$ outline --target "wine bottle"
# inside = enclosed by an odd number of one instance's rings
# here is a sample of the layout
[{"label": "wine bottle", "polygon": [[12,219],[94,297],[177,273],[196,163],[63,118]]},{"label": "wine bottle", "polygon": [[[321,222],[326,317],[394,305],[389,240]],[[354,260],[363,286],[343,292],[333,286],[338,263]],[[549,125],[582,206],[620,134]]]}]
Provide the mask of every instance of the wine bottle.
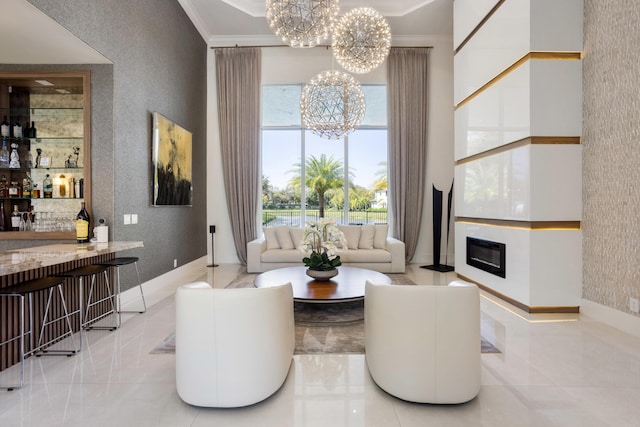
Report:
[{"label": "wine bottle", "polygon": [[7,227],[5,214],[4,205],[4,204],[1,200],[0,202],[0,231],[6,231]]},{"label": "wine bottle", "polygon": [[25,167],[30,169],[34,167],[33,164],[33,157],[31,153],[30,147],[29,147],[25,157]]},{"label": "wine bottle", "polygon": [[46,198],[52,198],[53,196],[53,183],[51,178],[49,174],[47,174],[43,182],[43,197]]},{"label": "wine bottle", "polygon": [[58,178],[58,182],[59,182],[58,186],[58,190],[59,196],[60,197],[62,198],[67,197],[67,187],[66,189],[67,182],[65,174],[61,174]]},{"label": "wine bottle", "polygon": [[8,191],[7,180],[5,175],[1,175],[3,176],[0,179],[0,199],[2,199],[8,197]]},{"label": "wine bottle", "polygon": [[89,242],[89,229],[90,217],[85,207],[85,202],[82,202],[80,211],[76,217],[76,237],[78,243],[85,243]]},{"label": "wine bottle", "polygon": [[23,197],[28,198],[32,197],[32,192],[33,182],[30,175],[30,171],[26,171],[26,175],[23,179],[22,188],[23,186]]},{"label": "wine bottle", "polygon": [[32,192],[32,198],[33,198],[37,199],[40,198],[40,189],[37,188],[37,184],[34,183],[33,185]]},{"label": "wine bottle", "polygon": [[15,231],[19,231],[20,227],[21,215],[19,211],[18,210],[18,205],[14,205],[14,209],[11,215],[11,222],[12,230]]},{"label": "wine bottle", "polygon": [[23,129],[21,123],[18,121],[16,121],[13,127],[13,134],[14,138],[18,139],[22,139],[23,135],[22,131]]},{"label": "wine bottle", "polygon": [[37,129],[36,129],[34,121],[31,122],[30,134],[30,138],[37,138]]},{"label": "wine bottle", "polygon": [[0,125],[0,136],[4,138],[6,138],[10,137],[10,125],[8,121],[7,120],[7,116],[5,115]]},{"label": "wine bottle", "polygon": [[2,141],[2,146],[0,150],[0,168],[8,168],[9,166],[10,159],[10,155],[6,145],[6,141],[4,138]]}]

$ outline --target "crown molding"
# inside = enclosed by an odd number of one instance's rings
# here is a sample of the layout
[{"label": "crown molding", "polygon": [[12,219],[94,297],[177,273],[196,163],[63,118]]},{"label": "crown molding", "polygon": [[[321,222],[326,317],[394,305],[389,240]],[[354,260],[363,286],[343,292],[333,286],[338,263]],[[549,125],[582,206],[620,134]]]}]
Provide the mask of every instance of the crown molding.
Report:
[{"label": "crown molding", "polygon": [[209,36],[206,25],[201,18],[199,13],[195,9],[191,0],[177,0],[183,9],[200,34],[205,42]]},{"label": "crown molding", "polygon": [[[276,35],[231,35],[229,36],[213,36],[208,39],[208,43],[209,47],[260,46],[278,46],[287,47]],[[392,46],[395,47],[429,46],[441,42],[452,42],[452,36],[392,36]],[[321,46],[328,46],[328,42]]]}]

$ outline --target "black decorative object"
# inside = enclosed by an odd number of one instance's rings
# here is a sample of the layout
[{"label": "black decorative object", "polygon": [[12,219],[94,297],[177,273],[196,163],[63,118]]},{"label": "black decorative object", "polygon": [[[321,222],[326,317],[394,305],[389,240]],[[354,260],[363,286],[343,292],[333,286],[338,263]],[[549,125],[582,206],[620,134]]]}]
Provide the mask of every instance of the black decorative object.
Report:
[{"label": "black decorative object", "polygon": [[211,225],[210,224],[209,229],[211,236],[211,243],[212,263],[206,267],[218,267],[219,265],[215,263],[214,241],[215,235],[215,231],[216,227],[215,225]]},{"label": "black decorative object", "polygon": [[448,245],[450,233],[451,214],[453,185],[453,181],[448,196],[447,219],[447,236],[446,249],[447,253],[444,265],[440,264],[440,254],[442,231],[442,198],[443,192],[436,189],[434,185],[432,189],[433,207],[433,220],[432,224],[433,230],[433,253],[434,265],[420,266],[423,268],[440,272],[449,272],[454,270],[454,267],[446,265],[448,254]]},{"label": "black decorative object", "polygon": [[448,263],[448,247],[450,236],[450,229],[452,221],[451,212],[452,214],[452,204],[453,188],[454,182],[452,179],[452,184],[450,190],[448,194],[447,220],[447,238],[445,248],[446,252],[445,253],[445,267]]}]

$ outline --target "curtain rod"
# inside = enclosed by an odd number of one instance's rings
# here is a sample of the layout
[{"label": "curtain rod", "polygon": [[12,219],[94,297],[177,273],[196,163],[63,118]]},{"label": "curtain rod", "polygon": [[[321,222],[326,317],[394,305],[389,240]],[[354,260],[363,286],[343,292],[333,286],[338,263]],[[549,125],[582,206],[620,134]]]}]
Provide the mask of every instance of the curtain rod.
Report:
[{"label": "curtain rod", "polygon": [[[234,46],[211,46],[210,49],[223,49],[246,48],[267,48],[286,47],[290,47],[287,45],[244,45],[240,46],[239,44]],[[391,46],[391,48],[400,49],[421,48],[432,49],[434,46]],[[332,46],[329,45],[317,45],[314,47],[323,47],[328,49]],[[306,48],[294,48],[297,49],[308,49]]]}]

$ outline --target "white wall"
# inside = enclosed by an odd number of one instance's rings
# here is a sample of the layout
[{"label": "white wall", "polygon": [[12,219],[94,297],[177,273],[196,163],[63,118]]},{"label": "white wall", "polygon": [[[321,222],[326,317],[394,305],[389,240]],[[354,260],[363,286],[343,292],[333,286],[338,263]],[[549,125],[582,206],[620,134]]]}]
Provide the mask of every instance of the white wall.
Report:
[{"label": "white wall", "polygon": [[[451,37],[439,38],[420,39],[420,46],[428,45],[433,47],[431,54],[429,139],[425,201],[423,217],[423,224],[416,253],[413,262],[420,263],[432,263],[431,198],[431,188],[432,184],[444,192],[446,210],[446,195],[452,183],[454,167],[453,90],[453,43]],[[238,260],[231,233],[224,190],[221,166],[215,81],[215,51],[209,48],[208,67],[208,79],[207,178],[208,193],[207,202],[207,224],[216,225],[215,244],[215,263],[238,263]],[[263,66],[262,83],[305,83],[321,71],[332,69],[339,69],[339,65],[333,61],[331,52],[328,48],[298,49],[279,47],[269,47],[262,50],[262,62]],[[386,83],[386,64],[382,66],[370,73],[363,75],[355,75],[356,79],[362,83]],[[449,247],[449,265],[453,262],[453,236],[451,236]],[[443,242],[442,258],[444,264],[446,242]],[[443,241],[446,234],[446,224],[443,224]],[[211,260],[210,240],[207,259]]]},{"label": "white wall", "polygon": [[[457,235],[456,272],[486,286],[496,292],[530,307],[577,307],[580,301],[581,267],[581,230],[573,224],[582,220],[582,147],[576,143],[581,137],[582,65],[577,54],[567,62],[564,52],[580,52],[582,45],[582,0],[507,0],[498,7],[455,55],[454,61],[456,113],[456,225]],[[507,244],[506,278],[499,278],[466,264],[465,242],[468,235]],[[453,23],[477,21],[477,17],[462,7],[455,7]],[[533,56],[528,53],[541,51],[544,55]]]}]

